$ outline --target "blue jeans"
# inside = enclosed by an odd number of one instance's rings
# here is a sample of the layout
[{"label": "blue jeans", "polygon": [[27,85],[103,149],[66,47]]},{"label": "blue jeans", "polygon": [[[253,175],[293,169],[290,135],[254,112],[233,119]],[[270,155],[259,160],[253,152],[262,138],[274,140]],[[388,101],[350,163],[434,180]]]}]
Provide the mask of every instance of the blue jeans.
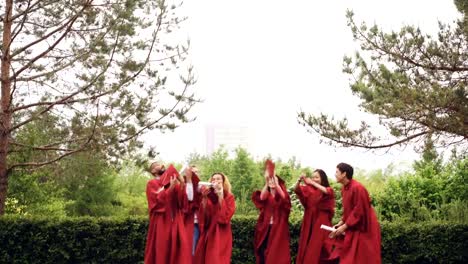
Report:
[{"label": "blue jeans", "polygon": [[192,256],[194,256],[196,247],[197,245],[198,239],[199,241],[200,232],[198,223],[195,223],[194,226],[193,240],[192,247]]}]

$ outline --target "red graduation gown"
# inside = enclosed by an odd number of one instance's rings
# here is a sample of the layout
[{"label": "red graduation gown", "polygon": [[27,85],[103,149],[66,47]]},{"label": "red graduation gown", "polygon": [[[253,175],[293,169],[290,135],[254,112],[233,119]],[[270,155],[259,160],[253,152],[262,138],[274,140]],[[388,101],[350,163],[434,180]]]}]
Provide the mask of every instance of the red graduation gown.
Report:
[{"label": "red graduation gown", "polygon": [[332,226],[331,221],[334,214],[335,201],[333,189],[327,186],[327,194],[325,194],[313,186],[305,185],[307,186],[299,186],[294,190],[304,208],[304,215],[300,233],[298,253],[296,259],[296,264],[312,264],[325,263],[331,253],[331,245],[325,242],[328,238],[329,232],[319,228],[322,225]]},{"label": "red graduation gown", "polygon": [[[194,226],[195,228],[194,221],[194,216],[196,212],[198,216],[198,212],[201,200],[201,196],[198,192],[198,185],[199,179],[195,174],[192,178],[193,194],[193,200],[189,202],[187,198],[187,203],[184,204],[184,224],[186,233],[186,237],[188,242],[190,246],[191,249],[192,247],[193,242]],[[194,261],[192,260],[191,264]],[[186,188],[188,188],[187,186],[186,184]]]},{"label": "red graduation gown", "polygon": [[252,195],[252,200],[256,207],[261,211],[255,228],[254,243],[254,250],[256,258],[256,264],[260,263],[260,258],[259,251],[262,244],[266,238],[271,219],[273,216],[273,222],[271,225],[270,234],[268,238],[267,245],[264,253],[265,263],[291,264],[290,249],[290,237],[288,220],[291,208],[290,198],[284,185],[280,183],[282,189],[286,196],[283,200],[277,193],[274,198],[269,192],[267,199],[263,200],[260,199],[261,191],[255,191]]},{"label": "red graduation gown", "polygon": [[173,189],[165,189],[157,194],[157,192],[162,186],[159,179],[153,179],[148,182],[146,192],[148,201],[149,213],[150,217],[145,251],[145,256],[144,260],[145,264],[165,264],[190,263],[191,256],[190,245],[187,240],[186,233],[183,222],[183,213],[182,209],[187,201],[187,197],[184,190],[180,185],[176,185]]},{"label": "red graduation gown", "polygon": [[381,240],[380,227],[368,193],[364,186],[355,180],[351,180],[347,185],[342,188],[343,210],[343,215],[342,220],[346,223],[348,227],[345,232],[344,240],[340,255],[340,264],[349,264],[353,263],[368,264],[377,264],[381,263]]},{"label": "red graduation gown", "polygon": [[199,211],[198,217],[200,229],[200,238],[197,245],[194,261],[195,264],[226,264],[231,263],[232,247],[232,240],[231,219],[235,211],[235,199],[233,195],[224,191],[224,199],[220,205],[215,194],[211,193],[208,197],[205,208],[201,204]]}]

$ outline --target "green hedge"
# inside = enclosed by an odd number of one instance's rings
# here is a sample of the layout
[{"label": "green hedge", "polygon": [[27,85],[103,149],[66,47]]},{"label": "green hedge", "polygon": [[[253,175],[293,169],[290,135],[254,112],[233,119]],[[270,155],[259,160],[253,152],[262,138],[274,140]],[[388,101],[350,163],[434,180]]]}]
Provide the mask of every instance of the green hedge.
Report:
[{"label": "green hedge", "polygon": [[[5,217],[0,219],[0,263],[142,263],[147,227],[147,218],[119,219],[103,219],[85,218],[54,220],[48,219],[24,219]],[[383,263],[468,263],[468,224],[428,223],[412,224],[382,223],[382,251]],[[255,217],[235,217],[233,221],[234,245],[232,263],[254,263],[252,248],[253,229],[256,221]],[[294,221],[291,225],[291,233],[292,241],[291,246],[292,256],[296,251],[300,225],[299,221]]]}]

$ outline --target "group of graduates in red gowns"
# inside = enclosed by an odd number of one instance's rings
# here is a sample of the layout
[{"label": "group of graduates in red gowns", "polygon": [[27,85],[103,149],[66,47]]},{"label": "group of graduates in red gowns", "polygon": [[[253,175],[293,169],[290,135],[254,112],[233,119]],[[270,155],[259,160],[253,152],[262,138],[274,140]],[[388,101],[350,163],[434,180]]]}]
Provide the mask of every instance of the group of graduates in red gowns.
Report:
[{"label": "group of graduates in red gowns", "polygon": [[181,176],[171,164],[166,170],[163,164],[156,162],[150,165],[150,173],[156,177],[148,182],[146,191],[149,210],[149,221],[144,260],[145,264],[175,264],[208,263],[227,264],[231,262],[232,242],[231,219],[235,211],[235,201],[228,178],[223,173],[216,173],[212,175],[209,186],[201,185],[195,166],[185,170],[185,176]]},{"label": "group of graduates in red gowns", "polygon": [[[153,163],[149,171],[156,177],[148,182],[147,193],[150,219],[145,252],[145,263],[171,263],[218,264],[231,263],[232,245],[233,240],[230,221],[235,211],[235,201],[228,178],[223,173],[216,173],[211,176],[209,184],[200,182],[195,167],[186,168],[184,176],[180,175],[171,164],[166,170],[161,163]],[[299,246],[295,263],[342,263],[346,264],[357,263],[381,263],[380,227],[367,190],[353,178],[353,168],[345,163],[339,163],[336,169],[336,180],[343,186],[341,191],[343,208],[343,215],[341,221],[333,227],[332,222],[335,206],[335,198],[333,190],[329,184],[327,176],[323,170],[315,170],[311,179],[301,174],[293,189],[304,209],[304,213],[299,240]],[[273,263],[282,264],[291,263],[290,247],[289,216],[291,209],[291,200],[284,181],[274,173],[274,163],[267,161],[265,169],[265,186],[252,194],[252,201],[260,212],[254,234],[254,252],[257,264]],[[322,229],[322,225],[332,227],[333,231]]]}]

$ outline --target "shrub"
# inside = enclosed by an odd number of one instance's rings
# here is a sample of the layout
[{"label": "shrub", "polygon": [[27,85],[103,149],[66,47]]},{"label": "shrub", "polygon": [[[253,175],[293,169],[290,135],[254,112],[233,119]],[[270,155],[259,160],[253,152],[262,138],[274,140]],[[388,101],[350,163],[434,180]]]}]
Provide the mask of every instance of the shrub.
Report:
[{"label": "shrub", "polygon": [[[24,218],[2,217],[0,221],[0,263],[142,263],[147,229],[147,218],[76,218],[54,219]],[[468,263],[468,255],[465,250],[468,246],[468,225],[451,223],[393,223],[383,222],[381,226],[382,230],[382,257],[383,263]],[[237,216],[232,220],[234,238],[232,263],[255,263],[253,252],[253,236],[256,217]],[[300,229],[300,220],[292,219],[290,224],[291,236],[291,255],[295,257]]]}]

